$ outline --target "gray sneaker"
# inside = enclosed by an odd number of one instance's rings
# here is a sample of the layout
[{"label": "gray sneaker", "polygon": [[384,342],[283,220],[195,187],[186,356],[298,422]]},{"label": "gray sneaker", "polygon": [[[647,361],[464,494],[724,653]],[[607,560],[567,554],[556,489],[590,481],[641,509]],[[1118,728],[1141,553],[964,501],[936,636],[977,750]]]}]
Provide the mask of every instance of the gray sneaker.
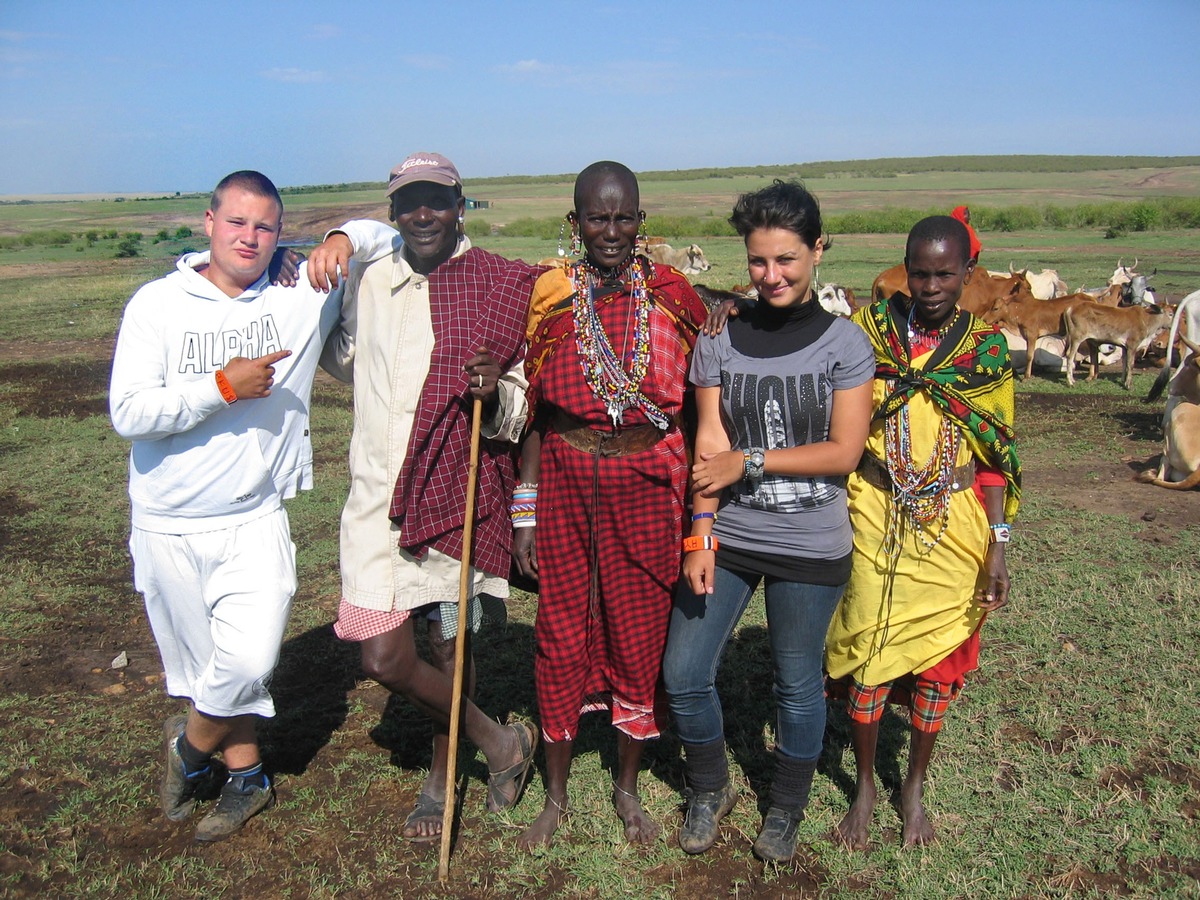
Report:
[{"label": "gray sneaker", "polygon": [[246,787],[240,778],[231,778],[223,787],[216,806],[198,824],[195,835],[196,841],[209,842],[222,840],[231,836],[241,829],[250,818],[274,805],[275,797],[273,788],[269,782],[263,787]]},{"label": "gray sneaker", "polygon": [[210,762],[209,767],[190,778],[185,774],[185,766],[176,746],[177,739],[184,733],[187,720],[187,715],[175,715],[166,720],[163,727],[165,740],[165,767],[160,786],[159,796],[162,809],[167,818],[173,821],[182,821],[193,814],[198,796],[212,794],[218,776],[216,762]]}]

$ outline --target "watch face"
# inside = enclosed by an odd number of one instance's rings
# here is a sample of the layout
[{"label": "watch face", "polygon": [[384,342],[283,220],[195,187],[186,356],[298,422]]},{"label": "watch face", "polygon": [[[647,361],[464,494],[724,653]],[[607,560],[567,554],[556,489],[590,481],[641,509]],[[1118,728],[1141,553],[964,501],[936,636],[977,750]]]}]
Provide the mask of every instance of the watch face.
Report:
[{"label": "watch face", "polygon": [[751,459],[752,465],[761,469],[765,463],[765,457],[764,453],[760,451],[752,452]]}]

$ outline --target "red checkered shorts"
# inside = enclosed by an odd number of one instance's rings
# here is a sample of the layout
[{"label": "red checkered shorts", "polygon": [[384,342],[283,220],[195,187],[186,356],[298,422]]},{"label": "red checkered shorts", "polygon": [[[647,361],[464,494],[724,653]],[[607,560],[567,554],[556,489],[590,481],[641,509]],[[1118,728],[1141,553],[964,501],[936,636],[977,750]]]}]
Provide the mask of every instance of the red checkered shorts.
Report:
[{"label": "red checkered shorts", "polygon": [[869,724],[879,721],[889,700],[894,703],[909,706],[912,728],[927,733],[937,733],[940,729],[950,701],[959,693],[953,684],[935,682],[916,676],[875,686],[867,686],[851,679],[847,689],[847,710],[852,721],[862,724]]}]

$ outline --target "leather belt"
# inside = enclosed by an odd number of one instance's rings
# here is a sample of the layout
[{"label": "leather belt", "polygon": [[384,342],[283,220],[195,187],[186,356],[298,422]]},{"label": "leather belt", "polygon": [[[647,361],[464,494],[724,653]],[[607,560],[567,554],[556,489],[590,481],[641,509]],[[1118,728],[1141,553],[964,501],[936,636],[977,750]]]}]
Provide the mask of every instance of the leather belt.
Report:
[{"label": "leather belt", "polygon": [[[871,485],[885,491],[892,492],[892,481],[884,463],[869,453],[864,453],[857,468],[859,475]],[[975,480],[975,465],[972,461],[955,468],[953,475],[952,492],[957,492],[971,488]]]},{"label": "leather belt", "polygon": [[582,452],[603,457],[623,457],[648,450],[674,429],[674,423],[669,431],[663,431],[652,425],[641,425],[615,431],[604,431],[595,429],[573,416],[558,410],[551,417],[550,426],[569,446]]}]

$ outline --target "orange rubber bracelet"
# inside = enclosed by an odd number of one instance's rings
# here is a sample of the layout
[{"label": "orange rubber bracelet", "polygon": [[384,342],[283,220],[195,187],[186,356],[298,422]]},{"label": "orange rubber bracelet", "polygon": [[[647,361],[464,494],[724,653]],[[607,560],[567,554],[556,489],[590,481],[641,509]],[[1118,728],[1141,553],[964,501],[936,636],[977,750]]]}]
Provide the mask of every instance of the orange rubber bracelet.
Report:
[{"label": "orange rubber bracelet", "polygon": [[232,404],[236,402],[238,398],[236,392],[232,387],[228,379],[223,370],[217,370],[215,374],[215,379],[221,395],[224,401],[228,404]]},{"label": "orange rubber bracelet", "polygon": [[711,550],[716,551],[719,547],[719,541],[713,535],[698,535],[688,537],[683,539],[682,548],[684,552],[691,552],[701,550]]}]

